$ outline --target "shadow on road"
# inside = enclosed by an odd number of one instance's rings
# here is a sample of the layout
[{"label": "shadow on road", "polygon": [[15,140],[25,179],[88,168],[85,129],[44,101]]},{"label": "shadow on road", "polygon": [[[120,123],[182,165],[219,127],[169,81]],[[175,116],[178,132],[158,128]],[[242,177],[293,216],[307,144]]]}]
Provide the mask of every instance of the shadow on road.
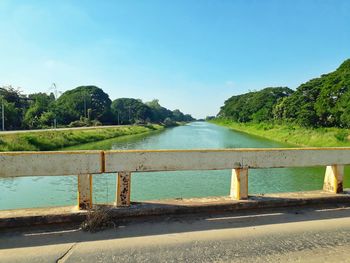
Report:
[{"label": "shadow on road", "polygon": [[319,208],[315,207],[311,208],[301,208],[267,209],[252,211],[229,212],[206,215],[204,214],[173,216],[144,217],[123,222],[116,222],[115,228],[108,229],[97,233],[91,233],[80,230],[79,226],[60,226],[41,228],[3,230],[0,234],[0,249],[16,248],[69,243],[128,238],[128,237],[160,235],[187,232],[247,227],[268,225],[273,224],[282,224],[331,219],[350,217],[350,206],[337,205],[333,206]]}]

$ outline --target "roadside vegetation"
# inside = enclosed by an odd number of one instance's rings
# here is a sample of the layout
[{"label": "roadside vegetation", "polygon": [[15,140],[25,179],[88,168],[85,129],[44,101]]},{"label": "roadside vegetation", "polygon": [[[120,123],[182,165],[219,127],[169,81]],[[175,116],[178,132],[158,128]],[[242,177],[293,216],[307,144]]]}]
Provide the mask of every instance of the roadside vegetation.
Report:
[{"label": "roadside vegetation", "polygon": [[148,125],[133,125],[119,126],[111,128],[96,128],[77,130],[60,130],[28,132],[23,133],[7,134],[0,136],[0,151],[42,151],[57,150],[65,147],[109,139],[119,137],[121,136],[134,135],[156,131],[164,129],[164,126],[153,124]]},{"label": "roadside vegetation", "polygon": [[350,58],[341,64],[335,71],[309,81],[301,85],[294,91],[286,87],[271,87],[263,89],[259,91],[252,91],[245,94],[233,96],[226,101],[215,118],[209,116],[206,120],[240,131],[268,138],[274,140],[301,146],[350,146]]},{"label": "roadside vegetation", "polygon": [[307,128],[291,124],[287,125],[272,123],[239,123],[224,119],[219,119],[218,118],[208,121],[210,122],[227,127],[234,130],[250,134],[267,138],[273,140],[297,146],[303,146],[326,147],[336,146],[340,147],[345,146],[350,146],[350,130],[332,127],[330,128]]},{"label": "roadside vegetation", "polygon": [[[118,125],[145,124],[149,123],[164,124],[167,126],[172,126],[179,122],[188,122],[194,120],[191,115],[182,113],[179,109],[170,110],[160,105],[158,100],[154,100],[149,102],[143,102],[139,99],[129,98],[118,98],[112,101],[106,93],[101,89],[95,86],[81,86],[65,92],[60,96],[57,96],[58,92],[48,94],[44,93],[38,93],[26,95],[19,90],[9,86],[2,86],[0,89],[0,111],[4,105],[4,118],[5,130],[38,129],[56,127],[77,127],[107,125]],[[0,130],[2,127],[2,112],[0,115]]]}]

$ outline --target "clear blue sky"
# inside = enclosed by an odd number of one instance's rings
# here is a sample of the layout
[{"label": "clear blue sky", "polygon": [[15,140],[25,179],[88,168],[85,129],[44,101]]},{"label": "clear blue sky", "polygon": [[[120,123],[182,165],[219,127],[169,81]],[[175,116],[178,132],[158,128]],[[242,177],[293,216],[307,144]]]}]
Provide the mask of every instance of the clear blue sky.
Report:
[{"label": "clear blue sky", "polygon": [[161,104],[171,109],[177,108],[198,118],[216,114],[226,98],[233,95],[270,86],[286,86],[294,88],[309,79],[334,70],[344,60],[350,57],[350,1],[333,0],[267,1],[257,0],[227,1],[213,0],[135,1],[32,1],[28,0],[18,1],[0,0],[0,85],[10,84],[21,87],[24,93],[46,92],[54,81],[61,92],[79,85],[97,85],[110,95],[112,100],[121,97],[133,97],[148,101],[158,97]]}]

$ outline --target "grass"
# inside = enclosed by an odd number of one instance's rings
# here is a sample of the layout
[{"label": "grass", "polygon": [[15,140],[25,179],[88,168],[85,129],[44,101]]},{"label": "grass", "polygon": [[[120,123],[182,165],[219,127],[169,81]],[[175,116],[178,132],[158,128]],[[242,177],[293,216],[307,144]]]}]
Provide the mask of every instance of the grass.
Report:
[{"label": "grass", "polygon": [[269,123],[238,123],[223,119],[215,119],[210,121],[210,122],[227,127],[234,130],[250,134],[285,143],[297,146],[328,147],[341,147],[350,146],[350,129],[332,128],[306,128],[295,125],[285,125]]},{"label": "grass", "polygon": [[154,131],[164,129],[164,127],[159,125],[149,125],[145,126],[124,126],[88,129],[80,130],[58,130],[38,132],[31,132],[29,131],[24,133],[8,134],[0,135],[0,151],[43,151],[56,150],[65,147],[109,139],[129,135],[135,135]]}]

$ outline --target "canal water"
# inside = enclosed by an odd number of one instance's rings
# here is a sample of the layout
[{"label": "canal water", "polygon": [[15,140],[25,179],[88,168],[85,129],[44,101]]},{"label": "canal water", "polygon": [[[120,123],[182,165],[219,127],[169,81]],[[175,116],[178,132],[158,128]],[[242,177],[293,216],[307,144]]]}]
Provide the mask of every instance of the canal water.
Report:
[{"label": "canal water", "polygon": [[[186,125],[167,129],[163,131],[150,134],[119,138],[62,149],[62,150],[131,149],[201,149],[230,148],[250,148],[290,147],[288,145],[233,131],[223,127],[204,122],[194,122]],[[131,200],[136,201],[173,198],[201,197],[216,196],[224,196],[229,194],[231,170],[221,171],[195,171],[136,173],[132,174],[131,191]],[[49,176],[47,177],[27,177],[4,179],[0,179],[0,209],[10,209],[70,205],[75,205],[77,201],[77,176]],[[325,167],[317,168],[297,168],[253,169],[249,170],[249,194],[313,190],[322,189]],[[112,174],[93,175],[93,198],[95,203],[113,203],[115,196],[116,175]],[[350,187],[349,172],[347,168],[345,179],[345,187]]]}]

